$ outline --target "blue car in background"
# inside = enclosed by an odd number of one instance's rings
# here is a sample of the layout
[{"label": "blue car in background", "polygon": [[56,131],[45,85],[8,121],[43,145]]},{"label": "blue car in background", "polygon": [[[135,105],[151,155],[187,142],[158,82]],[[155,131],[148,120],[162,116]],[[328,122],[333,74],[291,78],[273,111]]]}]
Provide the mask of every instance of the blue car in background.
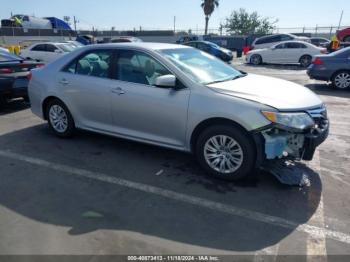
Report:
[{"label": "blue car in background", "polygon": [[230,62],[233,58],[233,53],[229,50],[221,47],[214,43],[206,41],[192,41],[190,42],[184,43],[184,45],[193,47],[210,54],[226,62]]},{"label": "blue car in background", "polygon": [[311,79],[319,80],[324,81],[331,82],[335,88],[342,89],[350,89],[350,47],[346,47],[348,48],[341,49],[333,53],[326,55],[319,55],[315,56],[312,62],[307,71],[307,73]]}]

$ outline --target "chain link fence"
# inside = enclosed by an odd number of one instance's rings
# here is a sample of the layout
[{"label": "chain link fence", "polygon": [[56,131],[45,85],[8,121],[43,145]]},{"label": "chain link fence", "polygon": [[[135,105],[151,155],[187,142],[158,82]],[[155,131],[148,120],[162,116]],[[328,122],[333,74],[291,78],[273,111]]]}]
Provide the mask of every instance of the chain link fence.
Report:
[{"label": "chain link fence", "polygon": [[[201,28],[179,29],[158,29],[142,28],[130,30],[79,30],[76,32],[72,30],[50,29],[28,29],[17,27],[0,27],[0,44],[17,44],[23,41],[27,41],[31,40],[36,41],[57,41],[74,40],[77,35],[92,35],[100,40],[121,36],[132,36],[139,37],[148,41],[158,41],[165,42],[169,41],[174,42],[174,39],[184,35],[204,35],[205,30]],[[346,28],[346,26],[339,27],[335,26],[317,26],[313,27],[305,27],[275,28],[271,33],[286,33],[303,34],[307,36],[318,36],[330,38],[339,30]],[[230,35],[225,28],[208,28],[208,35],[225,36]]]}]

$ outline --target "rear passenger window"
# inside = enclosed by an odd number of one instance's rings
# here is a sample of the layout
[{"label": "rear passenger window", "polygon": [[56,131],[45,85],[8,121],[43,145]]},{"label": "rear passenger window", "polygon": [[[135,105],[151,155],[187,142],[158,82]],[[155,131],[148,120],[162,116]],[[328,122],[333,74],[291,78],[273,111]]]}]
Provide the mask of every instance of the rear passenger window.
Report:
[{"label": "rear passenger window", "polygon": [[291,49],[295,49],[308,48],[303,44],[299,43],[295,43],[291,42],[293,43],[286,43],[287,48]]},{"label": "rear passenger window", "polygon": [[282,36],[280,35],[276,35],[278,36],[274,36],[270,38],[268,43],[279,42],[283,41],[282,40]]},{"label": "rear passenger window", "polygon": [[281,36],[281,41],[286,41],[293,40],[293,38],[291,36],[287,35],[281,35],[280,38]]},{"label": "rear passenger window", "polygon": [[97,77],[104,78],[108,78],[109,76],[110,63],[112,56],[112,52],[110,51],[99,50],[97,51],[90,52],[79,58],[79,59],[74,61],[66,67],[63,71],[70,73],[81,75]]},{"label": "rear passenger window", "polygon": [[256,42],[256,44],[262,44],[269,43],[271,37],[263,37],[265,38],[258,39]]}]

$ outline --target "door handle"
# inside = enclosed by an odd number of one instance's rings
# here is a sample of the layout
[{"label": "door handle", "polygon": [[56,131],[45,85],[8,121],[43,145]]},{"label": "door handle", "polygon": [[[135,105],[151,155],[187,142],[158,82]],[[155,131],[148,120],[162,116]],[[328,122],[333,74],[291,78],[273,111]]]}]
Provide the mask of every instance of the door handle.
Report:
[{"label": "door handle", "polygon": [[125,94],[125,92],[122,88],[118,87],[117,88],[113,88],[112,90],[112,94],[113,93],[120,95]]},{"label": "door handle", "polygon": [[59,83],[61,83],[63,85],[68,85],[69,84],[68,80],[67,80],[64,78],[60,80]]}]

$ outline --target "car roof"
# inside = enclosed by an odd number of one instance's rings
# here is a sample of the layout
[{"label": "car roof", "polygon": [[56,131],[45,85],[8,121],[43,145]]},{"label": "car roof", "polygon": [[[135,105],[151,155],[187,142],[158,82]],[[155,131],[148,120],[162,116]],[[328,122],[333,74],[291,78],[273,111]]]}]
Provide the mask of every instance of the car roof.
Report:
[{"label": "car roof", "polygon": [[277,36],[284,35],[288,35],[293,37],[297,37],[295,35],[287,33],[279,33],[277,34],[273,34],[262,36],[256,39],[260,39],[267,38]]},{"label": "car roof", "polygon": [[309,43],[304,41],[296,40],[289,40],[287,41],[282,41],[275,44],[276,45],[288,43],[297,43],[309,45],[313,45]]},{"label": "car roof", "polygon": [[309,39],[321,39],[330,41],[330,40],[324,37],[312,37]]},{"label": "car roof", "polygon": [[68,43],[60,42],[38,42],[40,43],[35,43],[30,46],[33,46],[41,44],[50,44],[55,45],[59,44],[59,45],[63,44],[67,44]]},{"label": "car roof", "polygon": [[214,43],[209,41],[198,40],[194,41],[189,41],[185,43],[199,43],[210,44],[208,45],[212,44],[217,45]]},{"label": "car roof", "polygon": [[91,45],[88,47],[95,48],[97,47],[102,48],[124,47],[131,48],[138,48],[148,50],[157,50],[172,49],[189,48],[191,48],[186,46],[175,44],[157,43],[143,42],[132,42],[128,43],[111,43],[105,44]]}]

